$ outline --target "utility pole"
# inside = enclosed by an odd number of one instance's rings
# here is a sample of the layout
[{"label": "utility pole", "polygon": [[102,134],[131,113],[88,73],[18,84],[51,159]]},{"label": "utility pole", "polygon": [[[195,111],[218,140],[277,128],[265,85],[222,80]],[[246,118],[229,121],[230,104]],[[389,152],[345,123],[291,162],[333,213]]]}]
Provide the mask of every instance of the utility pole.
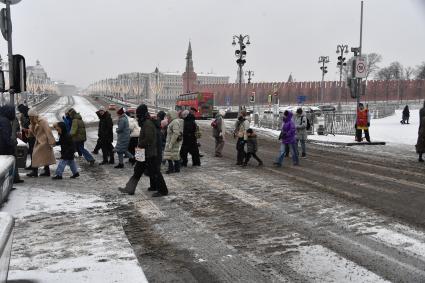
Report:
[{"label": "utility pole", "polygon": [[[236,43],[235,39],[238,39],[239,49],[235,50],[235,55],[237,59],[236,62],[238,64],[239,70],[239,111],[243,110],[242,109],[242,85],[243,67],[246,62],[245,58],[246,56],[246,50],[245,52],[246,45],[250,45],[250,40],[249,35],[244,35],[240,34],[242,35],[234,35],[232,45],[235,47]],[[247,40],[245,44],[245,39]]]},{"label": "utility pole", "polygon": [[322,65],[320,68],[322,73],[321,88],[321,103],[323,103],[324,89],[324,77],[327,72],[327,67],[325,64],[329,63],[329,56],[320,56],[318,62],[319,64],[323,64]]},{"label": "utility pole", "polygon": [[0,2],[6,4],[6,9],[2,9],[1,16],[1,20],[5,23],[4,30],[2,30],[3,37],[7,40],[8,44],[8,51],[9,73],[9,89],[10,99],[9,103],[13,105],[15,104],[14,90],[12,88],[14,85],[14,81],[13,74],[14,76],[13,63],[13,59],[12,36],[12,30],[11,11],[10,6],[18,3],[22,0],[0,0]]}]

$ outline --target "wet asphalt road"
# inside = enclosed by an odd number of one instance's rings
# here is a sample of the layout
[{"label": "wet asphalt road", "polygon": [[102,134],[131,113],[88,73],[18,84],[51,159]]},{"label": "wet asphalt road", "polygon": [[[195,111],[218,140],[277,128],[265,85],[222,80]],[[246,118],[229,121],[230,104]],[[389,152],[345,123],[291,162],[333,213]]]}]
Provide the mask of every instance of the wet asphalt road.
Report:
[{"label": "wet asphalt road", "polygon": [[[294,168],[287,159],[282,168],[274,168],[272,164],[279,147],[278,141],[268,138],[259,138],[259,155],[265,163],[264,167],[258,168],[254,159],[246,169],[234,165],[236,154],[233,137],[227,136],[223,159],[213,157],[213,140],[210,135],[209,122],[200,122],[203,133],[201,140],[202,166],[183,168],[182,173],[165,176],[170,194],[162,198],[152,198],[148,190],[148,178],[143,177],[134,196],[128,196],[117,193],[117,186],[125,184],[132,172],[131,165],[121,170],[105,167],[86,168],[85,175],[91,182],[90,188],[110,203],[121,221],[128,238],[150,282],[380,282],[386,280],[396,282],[425,282],[425,232],[424,227],[425,205],[425,166],[404,157],[396,158],[378,147],[365,153],[342,147],[328,147],[308,144],[308,156],[300,160],[300,166]],[[90,150],[95,144],[96,128],[91,127],[87,146]]]}]

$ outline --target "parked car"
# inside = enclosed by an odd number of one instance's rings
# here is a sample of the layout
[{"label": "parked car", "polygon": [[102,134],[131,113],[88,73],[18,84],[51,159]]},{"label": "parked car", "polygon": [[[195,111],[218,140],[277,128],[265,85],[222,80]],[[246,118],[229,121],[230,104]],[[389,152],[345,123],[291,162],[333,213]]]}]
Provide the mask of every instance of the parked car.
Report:
[{"label": "parked car", "polygon": [[108,110],[112,110],[115,111],[116,109],[116,104],[109,104],[108,109]]}]

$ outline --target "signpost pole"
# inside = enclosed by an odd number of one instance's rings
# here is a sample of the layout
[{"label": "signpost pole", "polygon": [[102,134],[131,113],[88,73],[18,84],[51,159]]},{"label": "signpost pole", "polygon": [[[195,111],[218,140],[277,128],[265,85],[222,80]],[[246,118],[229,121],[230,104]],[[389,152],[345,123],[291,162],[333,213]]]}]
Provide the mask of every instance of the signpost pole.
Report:
[{"label": "signpost pole", "polygon": [[[361,1],[361,12],[360,29],[360,42],[359,51],[359,55],[361,58],[362,50],[362,40],[363,22],[363,1]],[[357,106],[355,107],[358,107],[358,105],[360,102],[360,98],[361,84],[362,80],[360,77],[357,81],[358,85],[357,89],[357,93],[356,97],[357,101]]]}]

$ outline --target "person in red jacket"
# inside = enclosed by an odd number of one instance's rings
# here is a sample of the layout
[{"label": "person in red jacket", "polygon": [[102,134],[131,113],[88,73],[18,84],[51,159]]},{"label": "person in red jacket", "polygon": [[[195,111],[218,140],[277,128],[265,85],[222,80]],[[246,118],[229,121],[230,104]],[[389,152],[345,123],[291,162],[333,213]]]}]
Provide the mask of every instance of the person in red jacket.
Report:
[{"label": "person in red jacket", "polygon": [[362,131],[364,131],[366,140],[371,143],[370,138],[369,132],[370,122],[370,117],[368,109],[368,107],[365,108],[363,104],[359,102],[357,109],[357,114],[355,127],[356,129],[356,141],[361,143],[362,139]]}]

